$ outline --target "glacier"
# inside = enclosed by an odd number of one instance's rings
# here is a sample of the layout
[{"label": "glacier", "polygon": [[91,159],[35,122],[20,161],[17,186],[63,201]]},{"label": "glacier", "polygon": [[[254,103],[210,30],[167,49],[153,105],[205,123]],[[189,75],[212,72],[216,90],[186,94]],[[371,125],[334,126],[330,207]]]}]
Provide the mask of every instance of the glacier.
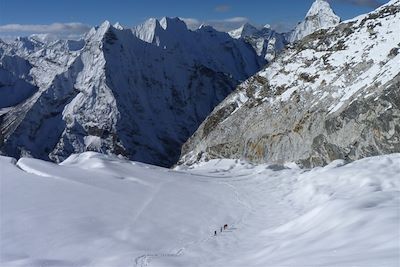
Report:
[{"label": "glacier", "polygon": [[[342,159],[323,167],[304,170],[293,164],[279,165],[267,164],[255,165],[241,160],[213,160],[190,167],[181,166],[172,170],[93,152],[72,155],[60,164],[29,158],[14,159],[0,156],[0,265],[5,266],[166,266],[377,266],[396,266],[400,263],[398,223],[400,219],[398,208],[400,204],[400,153],[369,158],[346,164]],[[227,231],[220,232],[220,227],[228,223]]]}]

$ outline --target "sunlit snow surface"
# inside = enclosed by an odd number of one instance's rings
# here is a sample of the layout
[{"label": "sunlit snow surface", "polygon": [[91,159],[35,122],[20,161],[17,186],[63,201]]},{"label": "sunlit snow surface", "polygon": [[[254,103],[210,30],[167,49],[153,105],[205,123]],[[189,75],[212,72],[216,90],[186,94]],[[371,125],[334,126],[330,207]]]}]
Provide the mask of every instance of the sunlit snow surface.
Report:
[{"label": "sunlit snow surface", "polygon": [[[233,160],[211,161],[186,170],[180,169],[170,170],[89,152],[72,156],[60,165],[34,159],[23,158],[18,161],[5,157],[0,157],[1,213],[0,266],[247,266],[400,266],[400,236],[399,232],[400,210],[400,154],[369,158],[345,165],[340,161],[336,161],[325,167],[308,170],[297,169],[293,166],[255,165]],[[229,224],[229,229],[220,234],[220,226]],[[213,236],[214,229],[218,231],[217,236]]]}]

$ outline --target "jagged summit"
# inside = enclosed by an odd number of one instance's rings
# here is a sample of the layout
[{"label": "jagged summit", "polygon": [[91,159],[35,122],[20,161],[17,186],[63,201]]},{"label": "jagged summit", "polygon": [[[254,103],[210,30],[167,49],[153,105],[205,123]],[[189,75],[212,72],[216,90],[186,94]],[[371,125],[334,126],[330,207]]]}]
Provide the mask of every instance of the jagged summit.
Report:
[{"label": "jagged summit", "polygon": [[140,39],[146,42],[155,44],[158,46],[171,44],[171,43],[175,37],[183,36],[189,32],[189,31],[185,22],[178,18],[163,17],[160,20],[155,18],[150,18],[143,23],[139,25],[132,28],[132,32]]},{"label": "jagged summit", "polygon": [[246,23],[237,29],[228,32],[231,36],[231,37],[236,39],[248,37],[253,35],[259,31],[257,28],[249,23]]},{"label": "jagged summit", "polygon": [[112,26],[115,28],[119,30],[123,30],[125,28],[118,22],[117,22]]},{"label": "jagged summit", "polygon": [[98,26],[94,27],[91,28],[87,34],[86,34],[84,39],[90,41],[88,40],[95,41],[101,41],[103,38],[106,32],[112,27],[111,23],[107,20],[106,19],[103,23]]},{"label": "jagged summit", "polygon": [[99,31],[106,31],[110,28],[111,24],[110,21],[106,20],[99,26],[98,26],[96,30]]},{"label": "jagged summit", "polygon": [[336,15],[330,6],[330,4],[325,0],[315,0],[315,1],[312,5],[307,14],[306,17],[319,16],[325,15],[330,16],[336,16]]},{"label": "jagged summit", "polygon": [[155,41],[156,32],[160,31],[162,28],[158,19],[154,18],[149,18],[143,23],[133,28],[132,31],[138,38],[144,41],[149,43],[153,43],[153,41]]},{"label": "jagged summit", "polygon": [[187,30],[187,26],[186,23],[177,17],[172,18],[168,17],[164,17],[159,21],[161,26],[164,30],[170,30],[181,31],[185,31]]},{"label": "jagged summit", "polygon": [[215,30],[211,25],[207,24],[203,24],[205,23],[201,24],[198,28],[198,30],[202,30],[206,29],[211,30]]},{"label": "jagged summit", "polygon": [[250,43],[257,53],[268,61],[273,60],[280,51],[282,51],[287,42],[285,36],[272,30],[269,24],[264,25],[262,28],[258,28],[248,23],[246,23],[237,29],[230,31],[229,34],[232,38],[239,39],[243,39]]},{"label": "jagged summit", "polygon": [[330,5],[326,0],[316,0],[312,5],[305,18],[304,21],[300,22],[291,34],[288,41],[293,42],[299,40],[308,35],[320,29],[324,29],[335,26],[340,23],[340,17],[335,14]]}]

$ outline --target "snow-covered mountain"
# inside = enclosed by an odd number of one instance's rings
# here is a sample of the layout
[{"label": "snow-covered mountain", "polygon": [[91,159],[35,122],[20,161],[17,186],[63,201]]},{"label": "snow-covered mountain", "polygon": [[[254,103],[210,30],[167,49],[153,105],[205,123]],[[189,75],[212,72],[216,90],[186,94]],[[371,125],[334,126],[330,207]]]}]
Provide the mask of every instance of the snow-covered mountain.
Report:
[{"label": "snow-covered mountain", "polygon": [[259,29],[249,23],[245,23],[240,27],[229,32],[228,32],[232,37],[236,39],[250,37],[259,33]]},{"label": "snow-covered mountain", "polygon": [[244,39],[253,46],[258,55],[264,58],[269,62],[273,60],[284,48],[287,43],[285,35],[272,30],[268,24],[263,27],[264,28],[259,29],[248,23],[246,23],[239,28],[231,31],[229,33],[233,38],[238,39]]},{"label": "snow-covered mountain", "polygon": [[271,29],[270,25],[268,24],[261,28],[258,28],[248,23],[243,24],[242,26],[229,32],[232,38],[239,39],[243,39],[250,43],[259,55],[266,59],[268,63],[275,59],[278,54],[284,49],[287,44],[300,40],[306,36],[315,32],[321,29],[326,29],[339,25],[340,19],[334,12],[326,0],[315,0],[308,12],[304,20],[297,25],[291,32],[285,33],[279,33]]},{"label": "snow-covered mountain", "polygon": [[183,147],[182,152],[181,163],[189,164],[215,158],[243,158],[256,162],[278,162],[295,161],[304,166],[316,166],[326,164],[336,159],[354,160],[373,155],[400,152],[400,35],[397,29],[400,24],[400,0],[392,0],[387,4],[370,13],[342,23],[332,28],[319,30],[292,45],[263,70],[242,84],[215,109]]},{"label": "snow-covered mountain", "polygon": [[79,54],[79,51],[84,45],[83,41],[65,40],[61,40],[50,42],[44,41],[35,36],[29,37],[21,37],[12,42],[5,42],[0,39],[0,114],[4,114],[14,106],[21,103],[38,92],[37,96],[44,90],[49,87],[55,76],[62,73],[68,69],[68,68]]},{"label": "snow-covered mountain", "polygon": [[340,17],[337,16],[331,8],[329,4],[326,0],[315,0],[315,1],[308,12],[304,20],[305,21],[300,22],[289,36],[289,41],[292,42],[299,40],[312,33],[318,30],[322,29],[326,29],[338,25],[340,21]]},{"label": "snow-covered mountain", "polygon": [[195,31],[189,31],[180,19],[165,18],[160,21],[156,20],[147,21],[142,28],[125,29],[118,24],[115,28],[107,21],[97,28],[93,28],[82,41],[67,41],[41,42],[36,38],[21,38],[13,43],[0,42],[0,81],[6,95],[16,95],[16,99],[1,100],[0,148],[3,153],[14,156],[29,155],[39,158],[60,161],[72,153],[90,150],[106,153],[121,154],[132,159],[165,166],[175,163],[179,155],[180,146],[196,129],[213,108],[229,94],[238,83],[258,71],[264,63],[264,59],[257,55],[250,45],[242,40],[233,39],[226,33],[219,32],[207,26]]}]

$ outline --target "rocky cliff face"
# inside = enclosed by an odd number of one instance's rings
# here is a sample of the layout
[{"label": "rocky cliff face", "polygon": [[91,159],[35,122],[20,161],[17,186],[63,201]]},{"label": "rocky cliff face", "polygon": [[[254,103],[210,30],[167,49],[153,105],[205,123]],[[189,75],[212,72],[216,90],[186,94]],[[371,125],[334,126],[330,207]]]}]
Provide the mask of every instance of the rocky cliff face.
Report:
[{"label": "rocky cliff face", "polygon": [[16,157],[26,155],[57,161],[63,160],[71,154],[88,150],[106,153],[120,154],[131,159],[164,166],[172,165],[178,159],[181,145],[220,101],[224,99],[239,83],[258,71],[264,60],[256,54],[252,47],[242,40],[235,40],[226,33],[217,32],[210,27],[204,27],[196,31],[189,31],[184,23],[178,19],[165,18],[160,21],[153,21],[153,27],[142,27],[141,34],[134,30],[111,26],[109,22],[103,23],[100,27],[92,29],[82,41],[57,41],[46,44],[30,38],[11,43],[0,42],[0,86],[19,83],[23,89],[12,92],[21,97],[15,100],[0,102],[0,149],[2,153]]},{"label": "rocky cliff face", "polygon": [[214,158],[243,158],[255,162],[272,162],[281,163],[294,161],[305,167],[320,166],[336,159],[354,160],[369,156],[396,152],[400,152],[400,35],[397,28],[400,23],[400,0],[392,0],[387,4],[370,13],[342,23],[332,28],[320,30],[306,37],[290,47],[266,68],[242,84],[218,106],[214,110],[201,125],[194,135],[183,145],[180,164],[189,164]]}]

